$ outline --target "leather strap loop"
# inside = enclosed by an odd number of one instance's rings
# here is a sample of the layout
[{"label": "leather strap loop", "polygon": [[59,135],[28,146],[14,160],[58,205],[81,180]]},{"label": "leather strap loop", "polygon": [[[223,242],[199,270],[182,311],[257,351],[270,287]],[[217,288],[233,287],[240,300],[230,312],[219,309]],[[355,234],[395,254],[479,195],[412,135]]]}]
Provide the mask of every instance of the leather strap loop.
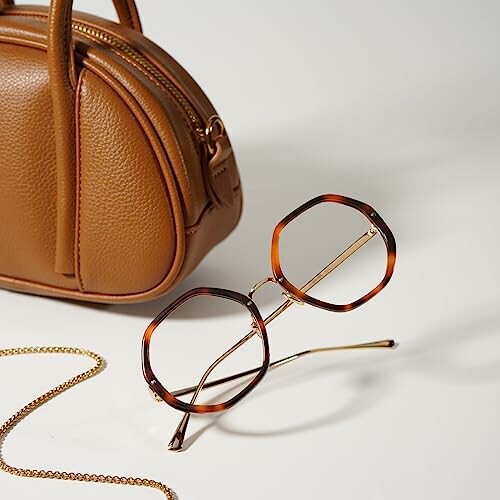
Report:
[{"label": "leather strap loop", "polygon": [[[114,5],[117,12],[120,23],[138,32],[142,32],[142,27],[137,7],[134,0],[113,0]],[[13,6],[15,5],[15,0],[0,0],[0,9],[4,7]]]},{"label": "leather strap loop", "polygon": [[76,153],[76,121],[75,110],[77,77],[72,42],[71,23],[73,2],[64,0],[51,0],[48,21],[48,47],[47,52],[50,87],[53,106],[56,149],[57,187],[57,218],[55,272],[62,274],[74,274],[74,244],[76,212],[76,174],[77,170]]}]

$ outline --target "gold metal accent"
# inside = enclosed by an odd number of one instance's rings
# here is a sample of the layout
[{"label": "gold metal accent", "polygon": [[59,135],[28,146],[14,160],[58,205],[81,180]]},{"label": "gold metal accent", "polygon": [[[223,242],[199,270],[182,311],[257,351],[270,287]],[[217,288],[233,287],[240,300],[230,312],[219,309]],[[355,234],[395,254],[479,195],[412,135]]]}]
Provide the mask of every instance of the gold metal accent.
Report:
[{"label": "gold metal accent", "polygon": [[209,153],[213,155],[216,151],[216,143],[224,136],[225,132],[225,127],[223,122],[221,118],[217,115],[213,115],[207,120],[207,124],[205,130],[205,140]]},{"label": "gold metal accent", "polygon": [[71,378],[38,397],[26,405],[9,418],[0,428],[0,470],[18,477],[51,479],[135,486],[153,488],[162,492],[167,499],[174,500],[175,497],[171,489],[164,484],[154,480],[149,479],[71,472],[51,471],[14,467],[5,462],[1,453],[1,449],[7,436],[19,423],[36,410],[52,399],[78,384],[95,376],[104,369],[105,361],[101,356],[85,349],[70,347],[41,347],[29,347],[6,349],[0,349],[0,357],[31,354],[68,354],[84,356],[90,358],[95,361],[95,365],[90,369]]},{"label": "gold metal accent", "polygon": [[253,299],[253,295],[263,286],[269,282],[276,283],[276,281],[274,277],[267,277],[261,280],[251,288],[248,294],[249,298]]},{"label": "gold metal accent", "polygon": [[[309,354],[337,351],[361,349],[394,349],[398,347],[398,343],[391,339],[377,341],[358,344],[338,346],[314,348],[300,352],[270,363],[269,368],[272,369],[279,367],[301,358]],[[207,389],[257,373],[260,369],[260,367],[252,369],[208,382],[204,384],[203,389]],[[173,397],[182,396],[193,393],[197,387],[195,385],[172,392]]]}]

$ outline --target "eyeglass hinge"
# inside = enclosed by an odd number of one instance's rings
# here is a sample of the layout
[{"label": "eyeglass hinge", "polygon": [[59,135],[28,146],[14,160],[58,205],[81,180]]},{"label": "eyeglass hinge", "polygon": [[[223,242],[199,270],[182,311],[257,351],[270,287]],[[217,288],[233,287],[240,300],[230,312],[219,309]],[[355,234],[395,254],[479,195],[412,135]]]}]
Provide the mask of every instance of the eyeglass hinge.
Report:
[{"label": "eyeglass hinge", "polygon": [[161,397],[150,387],[149,388],[149,392],[151,396],[155,401],[159,403],[163,401]]}]

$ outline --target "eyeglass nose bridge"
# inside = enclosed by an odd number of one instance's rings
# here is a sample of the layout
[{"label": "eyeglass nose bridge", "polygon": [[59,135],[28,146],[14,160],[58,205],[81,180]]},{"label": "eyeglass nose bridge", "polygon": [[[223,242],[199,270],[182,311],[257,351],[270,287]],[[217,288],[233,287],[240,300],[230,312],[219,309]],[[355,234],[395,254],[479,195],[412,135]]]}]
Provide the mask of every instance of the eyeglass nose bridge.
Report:
[{"label": "eyeglass nose bridge", "polygon": [[248,294],[248,297],[253,300],[254,295],[260,288],[268,283],[272,283],[277,284],[276,279],[273,277],[266,277],[255,284],[250,290]]},{"label": "eyeglass nose bridge", "polygon": [[[262,287],[268,283],[279,284],[275,277],[266,277],[254,285],[250,290],[248,294],[249,298],[253,300],[254,294]],[[295,303],[299,305],[304,305],[304,302],[291,293],[287,290],[282,292],[283,297],[287,300]]]}]

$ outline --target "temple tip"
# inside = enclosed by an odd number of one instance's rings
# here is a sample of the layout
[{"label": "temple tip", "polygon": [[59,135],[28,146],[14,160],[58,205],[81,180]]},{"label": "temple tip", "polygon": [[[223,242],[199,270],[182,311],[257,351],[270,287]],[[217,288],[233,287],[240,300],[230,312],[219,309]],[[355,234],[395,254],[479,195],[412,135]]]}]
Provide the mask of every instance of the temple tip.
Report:
[{"label": "temple tip", "polygon": [[178,451],[182,450],[183,441],[176,433],[168,445],[168,450],[173,451]]},{"label": "temple tip", "polygon": [[178,451],[182,450],[185,436],[190,417],[190,413],[185,413],[178,426],[171,440],[168,445],[168,449],[171,451]]}]

